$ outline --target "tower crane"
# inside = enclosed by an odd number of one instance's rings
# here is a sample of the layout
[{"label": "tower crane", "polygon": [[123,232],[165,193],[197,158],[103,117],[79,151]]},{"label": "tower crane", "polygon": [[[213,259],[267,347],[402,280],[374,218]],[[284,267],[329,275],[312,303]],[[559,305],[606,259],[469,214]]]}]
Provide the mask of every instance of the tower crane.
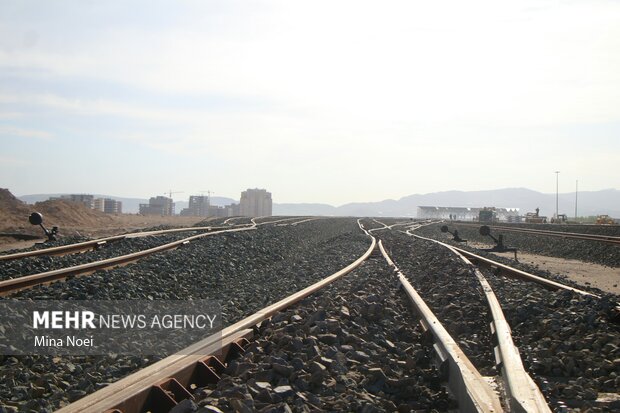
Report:
[{"label": "tower crane", "polygon": [[175,194],[179,193],[183,193],[183,191],[175,191],[169,190],[168,192],[164,192],[164,195],[169,195],[169,198],[172,199],[172,195]]},{"label": "tower crane", "polygon": [[198,191],[202,194],[200,195],[204,195],[204,193],[207,193],[208,197],[209,204],[211,204],[211,194],[214,194],[215,192],[208,190],[204,190],[202,191]]}]

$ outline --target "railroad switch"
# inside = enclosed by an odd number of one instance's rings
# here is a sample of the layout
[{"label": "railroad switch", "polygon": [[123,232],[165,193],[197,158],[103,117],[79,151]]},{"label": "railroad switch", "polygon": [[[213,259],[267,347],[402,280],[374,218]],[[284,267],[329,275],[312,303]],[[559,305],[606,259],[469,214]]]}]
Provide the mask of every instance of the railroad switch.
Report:
[{"label": "railroad switch", "polygon": [[446,232],[452,234],[453,236],[453,240],[457,242],[467,242],[467,240],[461,239],[459,235],[458,230],[455,229],[453,232],[449,231],[449,229],[447,225],[445,225],[441,227],[441,232],[446,233]]},{"label": "railroad switch", "polygon": [[48,239],[48,242],[56,241],[56,236],[58,233],[58,227],[54,226],[51,231],[46,228],[43,224],[43,215],[37,212],[33,212],[29,217],[29,222],[33,225],[39,225],[43,230]]},{"label": "railroad switch", "polygon": [[504,244],[504,239],[503,234],[499,234],[496,239],[492,234],[489,226],[484,225],[480,227],[479,232],[482,236],[488,236],[493,239],[496,245],[492,248],[488,249],[481,249],[481,251],[492,252],[514,252],[515,259],[518,263],[517,254],[517,248],[511,247],[506,247]]}]

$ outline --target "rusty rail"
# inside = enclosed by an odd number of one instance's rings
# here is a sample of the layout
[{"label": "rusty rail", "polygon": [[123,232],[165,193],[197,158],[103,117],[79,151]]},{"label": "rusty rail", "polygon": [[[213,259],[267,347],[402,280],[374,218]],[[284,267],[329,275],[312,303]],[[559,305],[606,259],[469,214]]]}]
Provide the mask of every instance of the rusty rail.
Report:
[{"label": "rusty rail", "polygon": [[389,256],[383,245],[382,241],[379,241],[379,248],[384,258],[394,271],[420,318],[421,323],[424,329],[431,332],[435,342],[435,349],[440,362],[448,364],[449,386],[459,403],[459,411],[466,412],[503,412],[500,399],[487,382],[470,361],[424,301]]},{"label": "rusty rail", "polygon": [[[617,245],[620,245],[620,237],[595,234],[590,234],[571,232],[555,231],[538,229],[522,228],[516,228],[504,226],[490,225],[493,228],[508,232],[515,232],[549,236],[558,237],[568,239],[595,241]],[[483,224],[462,223],[454,223],[455,226],[479,226]]]},{"label": "rusty rail", "polygon": [[535,275],[509,266],[478,255],[471,252],[442,242],[437,240],[410,233],[405,233],[414,237],[420,239],[434,242],[455,251],[464,256],[470,261],[477,265],[495,270],[507,276],[539,284],[544,287],[553,290],[557,290],[562,289],[574,292],[583,295],[598,297],[598,295]]},{"label": "rusty rail", "polygon": [[[194,398],[188,390],[192,385],[200,386],[219,379],[219,373],[224,367],[224,362],[212,355],[221,352],[226,355],[243,352],[243,346],[252,335],[253,328],[278,313],[328,285],[357,268],[370,256],[376,245],[375,237],[371,237],[371,245],[365,253],[346,267],[318,282],[290,296],[271,305],[174,355],[168,357],[116,382],[69,405],[60,409],[57,413],[99,412],[112,413],[140,413],[146,411],[154,413],[167,412],[183,399]],[[361,229],[365,231],[361,225],[358,220]]]},{"label": "rusty rail", "polygon": [[487,280],[477,267],[463,254],[454,247],[436,240],[422,237],[412,234],[408,234],[417,238],[434,242],[447,248],[460,258],[470,269],[479,281],[486,298],[493,320],[491,326],[492,332],[496,339],[498,344],[495,350],[496,363],[501,370],[504,379],[507,398],[513,412],[552,412],[540,390],[525,370],[517,348],[514,344],[511,335],[511,329],[505,318],[499,302]]},{"label": "rusty rail", "polygon": [[125,238],[125,235],[117,235],[119,236],[107,237],[73,244],[47,248],[36,250],[10,254],[0,255],[0,262],[4,261],[8,261],[30,257],[45,255],[58,255],[84,251],[97,248],[112,242],[119,241]]},{"label": "rusty rail", "polygon": [[[30,251],[21,252],[12,254],[0,255],[0,262],[38,256],[59,255],[63,255],[96,249],[114,242],[126,239],[138,238],[172,233],[185,232],[208,231],[230,228],[229,226],[221,227],[208,227],[192,227],[140,232],[123,234],[119,235],[91,240],[78,243],[59,246]],[[234,226],[247,226],[251,224],[242,224]]]},{"label": "rusty rail", "polygon": [[[274,220],[270,221],[266,221],[256,222],[257,219],[271,218],[268,216],[264,217],[256,217],[251,219],[251,222],[257,225],[275,224],[278,223],[302,219],[308,217],[298,217],[300,216],[295,217],[281,218]],[[314,218],[317,219],[319,218]]]},{"label": "rusty rail", "polygon": [[29,275],[3,281],[0,282],[0,296],[37,285],[44,284],[63,279],[69,276],[81,275],[91,273],[97,270],[110,268],[136,261],[139,259],[152,254],[176,248],[197,239],[208,236],[228,232],[234,232],[252,230],[256,228],[254,225],[249,227],[237,228],[210,232],[199,234],[159,246],[137,252],[103,260],[60,269],[37,274]]}]

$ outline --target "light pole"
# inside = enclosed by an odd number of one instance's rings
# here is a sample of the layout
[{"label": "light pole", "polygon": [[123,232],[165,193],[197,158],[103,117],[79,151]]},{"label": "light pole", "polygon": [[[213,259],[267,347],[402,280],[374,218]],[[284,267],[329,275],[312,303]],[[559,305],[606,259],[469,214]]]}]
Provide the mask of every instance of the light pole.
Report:
[{"label": "light pole", "polygon": [[559,190],[558,192],[559,186],[558,184],[559,180],[559,175],[560,171],[555,171],[556,177],[556,211],[555,218],[558,219],[559,215]]},{"label": "light pole", "polygon": [[575,222],[577,219],[577,214],[578,210],[577,206],[578,198],[578,180],[576,180],[575,200]]}]

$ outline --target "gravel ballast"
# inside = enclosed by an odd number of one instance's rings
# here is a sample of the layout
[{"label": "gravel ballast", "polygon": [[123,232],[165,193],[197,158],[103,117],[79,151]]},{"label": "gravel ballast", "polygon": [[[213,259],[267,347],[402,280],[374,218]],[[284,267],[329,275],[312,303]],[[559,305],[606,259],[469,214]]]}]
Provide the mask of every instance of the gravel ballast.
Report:
[{"label": "gravel ballast", "polygon": [[134,238],[128,238],[112,242],[98,249],[59,256],[40,256],[28,257],[13,261],[0,262],[0,281],[69,267],[93,262],[116,257],[152,248],[195,235],[200,232],[186,232],[165,234]]},{"label": "gravel ballast", "polygon": [[[56,299],[101,300],[148,299],[159,300],[212,299],[221,302],[223,323],[228,325],[333,273],[351,263],[367,250],[371,240],[359,229],[355,219],[321,219],[293,226],[264,225],[255,230],[215,235],[197,240],[182,248],[153,255],[127,266],[34,288],[16,293],[10,298],[27,299]],[[0,356],[0,374],[7,379],[0,382],[0,400],[4,405],[19,406],[21,410],[51,411],[155,361],[160,357],[72,357],[30,356],[12,357]],[[32,381],[44,374],[46,378],[33,388]]]},{"label": "gravel ballast", "polygon": [[[532,376],[553,408],[560,408],[565,405],[573,409],[591,409],[587,411],[610,411],[619,407],[617,402],[597,404],[596,399],[608,393],[618,394],[620,387],[620,327],[613,322],[614,308],[620,297],[602,293],[602,298],[589,297],[566,291],[548,291],[535,284],[509,279],[486,270],[482,270],[497,295],[528,373]],[[462,295],[469,295],[472,290],[480,290],[476,278],[462,262],[445,256],[447,249],[429,241],[420,240],[397,232],[381,231],[381,236],[394,259],[430,306],[438,312],[438,316],[476,366],[480,368],[480,357],[475,355],[481,351],[488,351],[488,315],[486,309],[473,309],[469,299],[464,304]],[[476,321],[476,317],[483,326],[477,330],[479,340],[469,340],[459,329]],[[453,320],[460,320],[460,324],[452,325]],[[492,364],[493,359],[485,359]]]},{"label": "gravel ballast", "polygon": [[493,347],[488,326],[489,314],[488,307],[477,280],[470,274],[469,270],[460,259],[445,248],[431,242],[417,240],[394,231],[385,230],[377,233],[388,253],[429,306],[474,365],[484,375],[494,375]]},{"label": "gravel ballast", "polygon": [[[551,236],[504,231],[492,228],[492,233],[496,238],[500,234],[504,234],[504,244],[509,247],[514,247],[519,250],[541,255],[578,260],[595,263],[611,267],[620,267],[620,245],[594,241],[567,239]],[[455,223],[441,223],[421,227],[415,230],[416,234],[445,242],[452,239],[452,235],[441,233],[440,229],[442,225],[447,225],[451,231],[457,229],[461,238],[474,242],[493,244],[492,239],[479,234],[479,226],[466,226]]]},{"label": "gravel ballast", "polygon": [[377,252],[356,270],[260,326],[258,335],[243,356],[231,362],[218,384],[196,390],[197,403],[186,402],[184,412],[206,413],[215,411],[268,412],[355,411],[359,412],[400,411],[444,411],[456,408],[456,403],[441,385],[439,374],[430,364],[433,350],[431,344],[423,344],[422,331],[412,314],[405,295],[398,290],[396,276]]},{"label": "gravel ballast", "polygon": [[[405,297],[396,288],[394,273],[376,250],[364,264],[332,285],[262,324],[244,356],[231,361],[220,383],[196,390],[196,402],[184,401],[174,412],[252,411],[276,412],[299,411],[441,411],[458,408],[442,387],[440,374],[429,365],[433,349],[425,342]],[[9,297],[24,300],[174,300],[207,299],[220,301],[225,327],[347,266],[367,250],[371,241],[352,218],[323,218],[292,225],[296,220],[262,225],[253,230],[207,236],[179,249],[154,255],[127,266],[22,291]],[[499,298],[526,368],[555,410],[567,405],[570,411],[620,411],[619,402],[600,403],[596,398],[620,392],[620,327],[611,321],[617,296],[603,293],[601,299],[564,292],[547,291],[531,283],[508,279],[483,271]],[[496,376],[487,305],[478,282],[468,266],[443,246],[400,233],[405,225],[383,230],[382,225],[367,219],[362,223],[382,240],[388,252],[482,375]],[[53,411],[162,358],[158,356],[147,357],[112,355],[108,356],[0,356],[0,411]],[[436,227],[436,238],[444,237]]]}]

